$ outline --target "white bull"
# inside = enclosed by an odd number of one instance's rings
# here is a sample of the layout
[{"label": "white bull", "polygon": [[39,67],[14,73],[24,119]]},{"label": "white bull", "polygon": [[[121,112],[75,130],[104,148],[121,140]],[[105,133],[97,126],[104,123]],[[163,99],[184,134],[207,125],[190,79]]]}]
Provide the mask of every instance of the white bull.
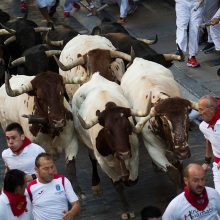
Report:
[{"label": "white bull", "polygon": [[[105,38],[100,36],[82,35],[78,35],[68,42],[65,46],[60,55],[59,59],[62,64],[67,67],[67,71],[61,67],[59,71],[60,74],[67,77],[73,75],[81,75],[85,73],[89,75],[97,71],[104,74],[107,79],[114,81],[120,81],[122,76],[125,71],[124,63],[123,63],[122,59],[116,58],[112,58],[107,56],[106,51],[116,51],[116,49],[109,40]],[[79,84],[78,86],[67,85],[66,87],[69,97],[73,97],[72,96],[78,88]],[[98,49],[98,55],[90,51]]]},{"label": "white bull", "polygon": [[[130,109],[129,104],[123,95],[121,88],[119,85],[104,78],[97,73],[94,73],[90,81],[82,85],[75,93],[72,100],[72,107],[74,118],[74,124],[80,138],[85,145],[91,150],[102,169],[111,179],[118,192],[123,196],[122,191],[118,188],[122,188],[122,182],[126,185],[132,185],[137,181],[138,173],[138,164],[139,159],[138,154],[138,149],[139,145],[137,137],[131,130],[135,130],[131,117],[131,115],[140,116],[146,115],[146,110],[141,112]],[[125,213],[123,213],[122,218],[128,218],[133,216],[133,213],[129,213],[129,210],[127,202],[124,203],[122,198]],[[92,186],[99,186],[99,177]]]},{"label": "white bull", "polygon": [[[10,80],[10,84],[6,73],[6,82],[0,89],[0,122],[3,129],[11,122],[15,122],[20,123],[24,130],[25,135],[34,142],[37,143],[44,148],[47,152],[52,154],[56,159],[64,151],[66,156],[67,168],[70,166],[69,171],[74,173],[74,159],[76,156],[78,149],[77,137],[76,137],[73,123],[73,119],[70,105],[68,103],[64,98],[64,90],[65,92],[64,83],[78,83],[83,81],[87,76],[76,79],[68,79],[52,72],[46,72],[35,76],[27,76],[21,75],[13,76]],[[80,191],[76,179],[70,179],[78,194]],[[29,119],[26,118],[22,115],[26,115]],[[30,126],[28,121],[32,121]]]},{"label": "white bull", "polygon": [[[181,185],[181,177],[180,172],[182,167],[179,161],[190,157],[190,152],[188,144],[188,133],[189,123],[188,114],[195,105],[191,102],[182,98],[180,90],[177,83],[174,79],[171,71],[164,67],[156,63],[139,58],[135,58],[134,62],[126,71],[121,81],[121,86],[128,100],[133,108],[141,110],[146,109],[146,105],[151,105],[152,107],[147,118],[136,118],[138,124],[137,126],[143,127],[142,132],[144,143],[153,162],[161,170],[168,173],[169,176],[176,184],[178,190]],[[145,96],[151,92],[151,98]]]}]

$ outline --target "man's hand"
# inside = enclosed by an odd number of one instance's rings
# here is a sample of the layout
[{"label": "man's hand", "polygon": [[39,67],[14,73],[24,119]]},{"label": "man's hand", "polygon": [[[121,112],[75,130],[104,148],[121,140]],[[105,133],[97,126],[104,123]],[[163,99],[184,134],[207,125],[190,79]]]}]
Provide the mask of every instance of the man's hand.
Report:
[{"label": "man's hand", "polygon": [[72,220],[73,219],[73,215],[72,215],[71,211],[65,211],[63,212],[64,214],[63,220]]},{"label": "man's hand", "polygon": [[25,178],[26,182],[29,182],[33,180],[32,176],[30,175],[25,175]]},{"label": "man's hand", "polygon": [[210,24],[213,26],[219,24],[220,20],[220,18],[213,18],[212,20],[211,18]]},{"label": "man's hand", "polygon": [[202,166],[205,172],[206,171],[211,169],[212,168],[208,165],[210,164],[204,163]]}]

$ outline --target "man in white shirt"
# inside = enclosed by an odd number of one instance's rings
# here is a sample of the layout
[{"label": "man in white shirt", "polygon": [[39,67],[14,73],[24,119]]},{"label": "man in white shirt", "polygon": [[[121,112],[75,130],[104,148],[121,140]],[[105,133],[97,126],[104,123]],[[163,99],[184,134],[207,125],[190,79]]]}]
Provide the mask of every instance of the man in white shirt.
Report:
[{"label": "man in white shirt", "polygon": [[208,96],[203,96],[198,102],[198,109],[201,116],[203,120],[199,127],[202,133],[203,133],[206,140],[205,158],[205,162],[203,165],[204,170],[208,169],[211,162],[213,155],[213,165],[212,169],[213,173],[215,188],[220,194],[220,169],[219,171],[220,163],[220,99],[212,96],[206,95]]},{"label": "man in white shirt", "polygon": [[205,187],[205,172],[201,165],[197,164],[189,164],[184,171],[184,181],[186,186],[183,192],[173,199],[169,204],[164,213],[162,217],[163,220],[185,220],[183,219],[192,220],[220,220],[220,196],[218,192],[214,189],[209,187]]},{"label": "man in white shirt", "polygon": [[8,147],[8,149],[4,150],[2,153],[2,157],[6,167],[5,173],[6,172],[11,169],[17,169],[21,170],[26,173],[26,180],[27,182],[33,179],[36,179],[35,162],[37,155],[43,152],[45,152],[43,148],[36,144],[32,143],[31,142],[27,137],[25,137],[23,129],[20,124],[16,123],[11,123],[6,127],[5,132],[6,139]]},{"label": "man in white shirt", "polygon": [[[35,220],[49,220],[47,219],[54,220],[72,220],[77,214],[80,210],[80,206],[78,200],[78,198],[73,190],[70,181],[66,177],[55,174],[55,166],[53,161],[50,155],[46,153],[41,153],[36,157],[35,164],[38,178],[32,181],[28,184],[27,189],[28,194],[33,206],[33,215]],[[71,205],[71,209],[68,211],[68,201]]]},{"label": "man in white shirt", "polygon": [[3,220],[32,220],[33,218],[32,214],[31,203],[29,199],[24,195],[26,185],[25,178],[25,173],[22,171],[15,169],[11,170],[9,170],[6,174],[4,180],[4,188],[2,193],[0,196],[0,219]]}]

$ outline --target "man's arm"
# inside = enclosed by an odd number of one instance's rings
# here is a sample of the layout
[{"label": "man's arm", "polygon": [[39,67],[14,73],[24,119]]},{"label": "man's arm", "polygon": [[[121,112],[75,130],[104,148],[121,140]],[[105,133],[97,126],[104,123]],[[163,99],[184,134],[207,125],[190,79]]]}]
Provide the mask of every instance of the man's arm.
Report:
[{"label": "man's arm", "polygon": [[212,154],[213,156],[212,147],[210,141],[209,142],[206,138],[205,147],[205,162],[202,166],[204,170],[207,170],[209,167],[210,162],[211,164]]},{"label": "man's arm", "polygon": [[74,217],[79,213],[80,209],[80,205],[78,201],[71,203],[72,207],[69,211],[64,211],[64,218],[62,219],[67,220],[72,220],[73,218]]}]

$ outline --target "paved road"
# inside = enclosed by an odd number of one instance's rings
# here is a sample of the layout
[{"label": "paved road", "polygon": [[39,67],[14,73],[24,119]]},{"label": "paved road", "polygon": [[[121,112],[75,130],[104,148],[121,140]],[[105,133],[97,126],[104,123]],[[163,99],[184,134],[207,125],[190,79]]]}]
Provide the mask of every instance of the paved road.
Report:
[{"label": "paved road", "polygon": [[[159,42],[153,46],[158,52],[166,53],[175,51],[175,13],[173,7],[165,1],[157,0],[152,1],[144,0],[135,15],[128,18],[128,22],[125,26],[129,32],[135,36],[142,37],[153,38],[157,32],[159,36]],[[142,208],[147,205],[156,205],[163,210],[174,195],[174,187],[165,174],[161,173],[155,172],[153,168],[150,160],[144,147],[140,145],[140,168],[139,181],[136,186],[130,188],[126,188],[126,192],[130,203],[137,216],[140,220],[139,213]],[[113,188],[109,179],[100,170],[104,195],[99,198],[94,198],[90,189],[91,175],[91,166],[88,159],[86,150],[82,147],[79,151],[77,162],[78,177],[81,185],[86,194],[87,199],[81,202],[82,208],[80,215],[75,219],[80,220],[115,220],[119,218],[121,212],[118,198]],[[184,95],[191,99],[196,99],[204,94],[210,93],[220,94],[218,84],[220,79],[215,75],[216,67],[209,67],[206,58],[211,59],[217,58],[215,54],[208,55],[206,56],[200,52],[199,57],[202,62],[202,67],[198,69],[191,69],[186,67],[184,63],[176,63],[171,68],[176,78],[183,87]],[[72,14],[74,17],[67,18],[63,18],[62,7],[58,7],[58,12],[55,17],[55,23],[64,22],[69,24],[82,33],[90,33],[92,29],[95,25],[100,23],[101,18],[85,16],[88,12],[83,8],[79,11]],[[192,157],[188,160],[184,161],[184,165],[193,162],[202,162],[204,155],[203,137],[196,126],[193,126],[190,135],[189,141],[192,153]],[[7,0],[1,0],[0,4],[0,8],[4,9],[16,16],[21,16],[17,6],[18,0],[11,1]],[[43,21],[41,16],[32,1],[30,1],[28,18],[35,20],[40,25],[45,25],[45,21]],[[117,5],[111,5],[108,9],[99,16],[107,16],[115,20],[118,13],[118,9]],[[58,169],[61,173],[64,173],[63,166],[63,156],[57,163]],[[0,133],[0,142],[1,140],[0,152],[5,148],[4,137]],[[207,184],[212,187],[212,184],[210,172],[207,176],[208,180]],[[0,170],[2,174],[3,164],[0,158]],[[207,88],[212,83],[212,89]],[[1,176],[0,182],[2,182],[2,175]]]}]

